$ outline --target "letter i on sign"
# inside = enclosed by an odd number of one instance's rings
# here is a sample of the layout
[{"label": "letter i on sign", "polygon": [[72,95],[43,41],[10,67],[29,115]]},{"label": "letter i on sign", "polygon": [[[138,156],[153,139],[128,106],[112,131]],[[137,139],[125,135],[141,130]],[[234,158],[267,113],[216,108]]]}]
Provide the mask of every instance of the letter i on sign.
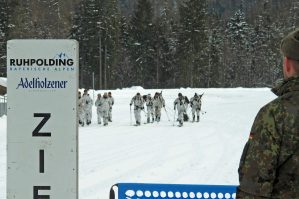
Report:
[{"label": "letter i on sign", "polygon": [[[34,117],[43,117],[43,119],[41,121],[33,131],[32,134],[33,137],[51,137],[51,132],[40,132],[40,131],[49,119],[50,119],[51,115],[50,113],[33,113]],[[51,190],[51,187],[49,186],[34,186],[33,189],[33,199],[50,199],[50,195],[39,195],[39,190]],[[45,152],[42,148],[40,151],[39,149],[39,173],[45,173]]]}]

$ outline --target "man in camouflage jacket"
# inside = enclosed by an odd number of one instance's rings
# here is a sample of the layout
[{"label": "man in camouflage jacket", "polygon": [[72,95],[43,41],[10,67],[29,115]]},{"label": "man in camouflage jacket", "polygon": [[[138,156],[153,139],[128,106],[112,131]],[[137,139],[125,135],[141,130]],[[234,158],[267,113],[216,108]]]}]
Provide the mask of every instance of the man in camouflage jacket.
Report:
[{"label": "man in camouflage jacket", "polygon": [[239,167],[239,175],[240,185],[237,189],[237,198],[248,199],[276,198],[283,199],[295,199],[299,198],[299,30],[296,30],[283,39],[281,45],[281,50],[284,56],[283,64],[284,80],[281,84],[274,88],[273,92],[279,97],[274,100],[263,107],[257,115],[251,130],[250,137],[244,148]]}]

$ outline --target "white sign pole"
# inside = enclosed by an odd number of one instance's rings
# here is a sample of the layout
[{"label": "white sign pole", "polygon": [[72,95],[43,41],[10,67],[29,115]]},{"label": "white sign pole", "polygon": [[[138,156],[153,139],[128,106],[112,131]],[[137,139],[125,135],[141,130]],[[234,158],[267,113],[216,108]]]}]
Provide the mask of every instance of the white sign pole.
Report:
[{"label": "white sign pole", "polygon": [[79,71],[78,60],[78,43],[74,40],[10,40],[7,44],[7,94],[8,98],[7,135],[7,199],[78,199],[78,126],[77,111],[78,89],[78,77]]}]

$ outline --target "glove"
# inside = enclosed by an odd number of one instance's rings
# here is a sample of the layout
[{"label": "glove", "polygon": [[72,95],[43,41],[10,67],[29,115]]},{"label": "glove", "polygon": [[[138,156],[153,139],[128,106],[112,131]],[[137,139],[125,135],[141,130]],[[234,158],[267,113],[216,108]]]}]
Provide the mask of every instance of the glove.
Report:
[{"label": "glove", "polygon": [[141,110],[145,109],[143,108],[145,107],[141,107]]},{"label": "glove", "polygon": [[162,106],[165,108],[165,105]]},{"label": "glove", "polygon": [[88,104],[88,101],[86,101],[86,104]]},{"label": "glove", "polygon": [[130,102],[130,107],[132,105]]}]

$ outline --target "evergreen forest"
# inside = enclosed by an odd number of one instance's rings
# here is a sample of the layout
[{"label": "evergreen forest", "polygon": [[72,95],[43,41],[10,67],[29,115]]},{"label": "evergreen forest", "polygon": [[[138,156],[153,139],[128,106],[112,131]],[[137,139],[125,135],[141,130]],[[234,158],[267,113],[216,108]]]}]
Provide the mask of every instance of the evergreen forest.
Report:
[{"label": "evergreen forest", "polygon": [[0,0],[0,76],[6,77],[6,41],[12,39],[75,39],[79,42],[80,54],[79,62],[80,68],[80,88],[111,89],[139,86],[146,88],[169,88],[192,87],[206,88],[229,87],[260,87],[271,86],[277,79],[282,77],[282,56],[280,52],[280,41],[285,35],[299,26],[299,0]]}]

